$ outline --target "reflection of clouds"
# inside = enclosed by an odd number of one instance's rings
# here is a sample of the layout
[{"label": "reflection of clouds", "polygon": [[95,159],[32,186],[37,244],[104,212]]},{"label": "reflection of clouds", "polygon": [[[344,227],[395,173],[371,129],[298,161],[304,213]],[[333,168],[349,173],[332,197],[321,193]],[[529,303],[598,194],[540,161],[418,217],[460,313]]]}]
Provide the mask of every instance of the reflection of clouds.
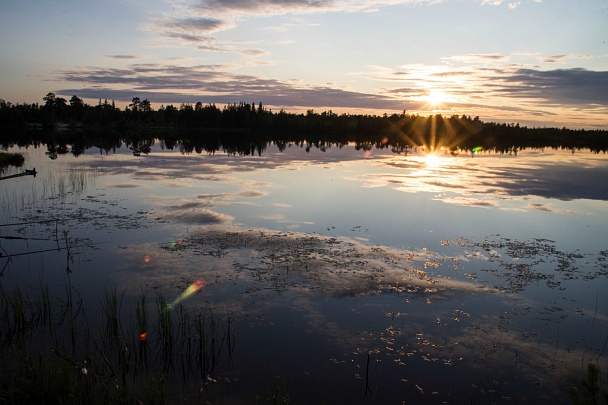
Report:
[{"label": "reflection of clouds", "polygon": [[291,228],[294,229],[298,227],[300,225],[310,225],[314,224],[314,222],[306,221],[298,221],[290,220],[285,217],[285,215],[279,214],[272,214],[274,215],[262,216],[261,218],[268,221],[271,221],[282,224],[291,224]]},{"label": "reflection of clouds", "polygon": [[495,207],[499,205],[493,201],[482,200],[474,198],[458,197],[453,197],[451,198],[441,198],[440,200],[446,203],[451,204],[455,204],[463,206],[488,207]]},{"label": "reflection of clouds", "polygon": [[[414,162],[403,162],[404,158],[394,159],[387,159],[381,162],[388,168],[394,168],[393,172],[366,174],[363,186],[369,188],[393,185],[397,190],[412,193],[424,192],[447,193],[443,202],[471,206],[501,206],[501,200],[517,197],[522,200],[530,196],[562,200],[583,199],[608,200],[608,193],[606,189],[598,186],[608,175],[608,169],[600,157],[582,153],[575,161],[566,150],[539,156],[534,154],[534,160],[527,159],[525,152],[520,152],[518,157],[505,157],[501,155],[482,155],[474,159],[458,157],[443,157],[450,162],[435,168],[429,166],[421,167],[416,162],[421,158],[417,156],[405,157]],[[534,209],[555,212],[568,212],[550,208],[546,205],[533,203],[510,209]],[[454,198],[453,193],[460,194]]]},{"label": "reflection of clouds", "polygon": [[213,211],[209,208],[214,207],[216,204],[211,197],[203,196],[198,196],[198,200],[193,201],[183,200],[176,203],[156,208],[163,213],[163,221],[173,221],[182,222],[188,224],[204,225],[221,223],[233,221],[233,217]]},{"label": "reflection of clouds", "polygon": [[187,210],[195,208],[208,207],[213,205],[209,202],[184,202],[184,203],[173,205],[166,207],[166,209],[173,211]]},{"label": "reflection of clouds", "polygon": [[[540,383],[545,391],[565,378],[576,374],[582,358],[589,360],[596,358],[604,341],[606,317],[593,311],[573,313],[574,303],[567,301],[548,307],[533,300],[484,288],[482,281],[464,281],[434,274],[441,267],[452,267],[454,261],[467,263],[467,269],[497,265],[506,274],[494,273],[493,277],[508,278],[513,268],[505,264],[508,256],[519,263],[573,260],[577,258],[555,250],[552,243],[545,241],[523,242],[504,240],[475,243],[462,240],[442,242],[444,246],[456,245],[465,252],[449,257],[429,250],[415,251],[370,245],[350,238],[336,238],[290,232],[284,233],[259,229],[246,231],[213,227],[187,237],[178,244],[144,244],[132,246],[118,253],[125,255],[124,268],[115,275],[117,284],[139,293],[142,288],[158,288],[163,295],[174,297],[194,280],[203,279],[207,286],[185,304],[225,310],[237,318],[251,319],[279,309],[298,312],[306,323],[305,330],[315,336],[324,336],[349,361],[360,361],[360,355],[370,352],[398,368],[399,372],[383,371],[390,378],[401,376],[410,367],[425,364],[432,368],[433,374],[442,373],[441,367],[457,366],[474,374],[489,374],[505,383],[520,381]],[[590,329],[583,343],[575,342],[571,337],[581,321]],[[431,387],[438,385],[423,371],[419,378]],[[333,310],[345,300],[349,315]],[[589,321],[593,316],[596,325],[589,327]],[[563,330],[556,343],[559,326]],[[500,390],[510,391],[504,384]]]},{"label": "reflection of clouds", "polygon": [[165,219],[175,220],[189,224],[203,225],[227,222],[231,222],[234,218],[228,215],[219,213],[206,209],[200,209],[198,210],[192,210],[176,213],[170,213],[165,215]]},{"label": "reflection of clouds", "polygon": [[[539,392],[550,398],[554,393],[565,389],[563,382],[575,380],[583,376],[584,365],[595,360],[601,348],[597,338],[591,347],[575,349],[567,343],[560,343],[557,326],[551,331],[555,334],[548,335],[539,329],[526,330],[525,320],[530,315],[507,312],[493,316],[484,315],[473,320],[460,316],[458,321],[454,322],[454,316],[446,322],[446,329],[430,327],[422,324],[418,330],[424,331],[423,338],[427,344],[415,346],[418,354],[437,363],[442,362],[447,365],[457,365],[467,368],[469,374],[492,375],[499,383],[495,389],[509,391],[509,379],[514,377],[531,385],[540,387]],[[412,322],[417,322],[411,317],[407,317],[407,324],[393,328],[397,337],[391,340],[393,352],[401,350],[407,352],[411,347],[411,334],[407,336]],[[596,337],[600,337],[602,327],[598,326],[594,331]],[[605,358],[600,360],[604,368],[608,365]],[[405,334],[407,339],[399,339],[399,334]],[[446,341],[446,333],[449,329],[449,337]],[[379,340],[371,343],[380,344]]]},{"label": "reflection of clouds", "polygon": [[[223,272],[214,282],[221,283],[230,279],[246,281],[264,288],[288,288],[297,291],[316,291],[336,296],[360,296],[378,293],[385,290],[413,294],[432,294],[445,295],[457,291],[480,291],[479,286],[472,283],[433,275],[431,271],[441,265],[444,258],[437,253],[426,250],[415,252],[376,246],[368,246],[358,240],[316,236],[292,232],[286,233],[258,230],[228,232],[212,228],[184,239],[182,243],[173,249],[159,250],[151,245],[137,250],[156,250],[153,261],[170,263],[174,277],[194,278],[193,269],[204,267],[211,262],[229,261],[233,268],[223,267]],[[132,280],[138,285],[148,282]]]},{"label": "reflection of clouds", "polygon": [[539,203],[531,203],[530,205],[529,203],[529,208],[541,211],[556,213],[565,214],[572,214],[577,213],[573,210],[558,209],[553,207],[552,206]]},{"label": "reflection of clouds", "polygon": [[144,187],[140,184],[117,184],[115,185],[111,185],[108,187],[119,188],[135,188]]},{"label": "reflection of clouds", "polygon": [[444,181],[438,180],[434,180],[436,181],[429,181],[425,183],[431,186],[435,186],[441,188],[449,188],[447,189],[454,188],[465,188],[465,186],[458,184],[449,183]]}]

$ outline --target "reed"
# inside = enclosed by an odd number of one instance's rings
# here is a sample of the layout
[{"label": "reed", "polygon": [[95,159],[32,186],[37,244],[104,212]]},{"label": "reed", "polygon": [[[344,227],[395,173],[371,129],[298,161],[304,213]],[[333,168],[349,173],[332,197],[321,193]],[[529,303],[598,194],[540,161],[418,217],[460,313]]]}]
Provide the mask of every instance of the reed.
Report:
[{"label": "reed", "polygon": [[26,337],[30,335],[32,328],[36,325],[39,318],[36,310],[29,305],[30,301],[26,298],[20,288],[16,287],[9,292],[5,291],[0,285],[0,290],[2,310],[2,325],[3,333],[2,346],[11,346],[14,344],[23,349],[26,345]]},{"label": "reed", "polygon": [[41,310],[43,328],[50,334],[48,335],[52,337],[53,331],[53,319],[52,315],[48,284],[44,283],[41,277],[40,280],[40,288]]},{"label": "reed", "polygon": [[170,308],[163,296],[159,294],[156,299],[157,317],[157,323],[155,328],[158,338],[158,346],[162,361],[164,371],[167,372],[172,363],[174,336],[174,326]]},{"label": "reed", "polygon": [[276,376],[274,382],[270,382],[269,394],[269,398],[264,402],[276,405],[287,405],[292,403],[292,402],[289,396],[287,383],[285,378],[281,376]]},{"label": "reed", "polygon": [[117,294],[116,289],[109,291],[104,289],[103,299],[101,303],[102,315],[102,340],[108,344],[115,350],[119,350],[122,345],[122,340],[119,315],[119,300]]},{"label": "reed", "polygon": [[199,313],[196,318],[195,322],[196,340],[196,349],[197,369],[203,377],[203,380],[206,381],[207,371],[207,342],[205,338],[206,333],[205,328],[205,318],[203,314]]},{"label": "reed", "polygon": [[212,313],[202,310],[195,312],[181,305],[171,309],[162,295],[156,296],[156,312],[151,312],[148,297],[144,294],[134,300],[130,311],[122,311],[124,296],[115,289],[105,289],[99,300],[101,316],[91,325],[80,294],[73,286],[69,275],[60,297],[51,297],[48,285],[41,280],[35,298],[28,297],[20,287],[8,288],[0,283],[0,356],[2,363],[0,370],[0,403],[63,403],[67,404],[146,403],[186,402],[204,396],[221,400],[224,390],[212,392],[205,385],[209,380],[216,386],[220,384],[212,376],[221,364],[229,367],[235,340],[231,319],[224,321]]},{"label": "reed", "polygon": [[147,373],[149,371],[148,362],[148,326],[147,295],[143,294],[138,297],[135,310],[136,312],[136,318],[138,334],[138,341],[137,345],[138,349],[137,358],[137,365],[139,368]]},{"label": "reed", "polygon": [[580,389],[577,387],[572,387],[568,392],[570,398],[573,404],[578,405],[591,405],[608,404],[608,390],[603,390],[601,386],[601,372],[599,366],[593,363],[588,363],[586,371],[586,378],[580,381]]}]

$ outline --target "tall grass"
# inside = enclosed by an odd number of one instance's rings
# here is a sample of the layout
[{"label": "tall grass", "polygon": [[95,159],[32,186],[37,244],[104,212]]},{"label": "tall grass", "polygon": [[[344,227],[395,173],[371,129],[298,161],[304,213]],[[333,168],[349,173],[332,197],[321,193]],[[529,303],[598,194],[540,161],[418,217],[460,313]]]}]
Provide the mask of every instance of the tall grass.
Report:
[{"label": "tall grass", "polygon": [[207,398],[211,395],[208,383],[215,380],[214,375],[219,366],[223,372],[230,366],[234,344],[234,334],[230,318],[226,321],[204,310],[194,312],[181,305],[171,308],[160,293],[152,305],[146,295],[140,295],[128,310],[122,307],[126,297],[114,289],[103,290],[100,300],[101,316],[91,325],[79,293],[71,284],[68,274],[63,296],[51,299],[47,285],[43,283],[33,298],[18,286],[10,288],[0,285],[0,356],[2,363],[0,370],[0,403],[100,403],[150,403],[154,404]]},{"label": "tall grass", "polygon": [[48,212],[52,210],[60,210],[65,207],[66,200],[70,197],[76,199],[88,189],[95,186],[98,173],[94,170],[83,168],[73,168],[65,172],[49,172],[39,173],[36,181],[29,181],[14,189],[7,188],[0,201],[0,205],[5,218],[13,218],[20,214],[35,217],[37,212]]}]

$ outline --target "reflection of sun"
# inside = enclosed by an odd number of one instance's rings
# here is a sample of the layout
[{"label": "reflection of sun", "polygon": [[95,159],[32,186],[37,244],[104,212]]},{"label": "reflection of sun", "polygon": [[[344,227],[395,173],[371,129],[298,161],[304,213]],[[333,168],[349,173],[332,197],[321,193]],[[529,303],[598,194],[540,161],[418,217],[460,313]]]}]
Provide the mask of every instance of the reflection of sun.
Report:
[{"label": "reflection of sun", "polygon": [[421,156],[421,159],[427,167],[434,167],[440,165],[442,162],[442,157],[435,151],[429,151],[429,152]]}]

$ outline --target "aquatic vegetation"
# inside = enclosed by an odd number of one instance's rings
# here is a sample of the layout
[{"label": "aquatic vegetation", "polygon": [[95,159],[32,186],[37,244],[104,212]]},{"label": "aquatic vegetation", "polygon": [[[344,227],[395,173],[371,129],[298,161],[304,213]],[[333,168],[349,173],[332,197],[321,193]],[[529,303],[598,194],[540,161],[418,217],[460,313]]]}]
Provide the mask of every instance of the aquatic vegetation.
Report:
[{"label": "aquatic vegetation", "polygon": [[0,401],[12,403],[120,403],[141,401],[145,403],[165,403],[168,399],[204,397],[213,398],[208,386],[218,365],[228,362],[234,347],[234,338],[229,317],[226,324],[216,316],[201,311],[193,317],[183,306],[177,305],[174,312],[168,310],[163,296],[157,296],[156,326],[151,330],[147,329],[148,311],[145,296],[140,297],[135,306],[135,317],[122,311],[123,297],[114,290],[105,290],[101,298],[102,317],[99,324],[90,325],[79,294],[67,283],[64,297],[50,300],[47,287],[42,287],[40,296],[27,296],[19,286],[8,291],[0,285],[0,353],[4,364],[1,370]]},{"label": "aquatic vegetation", "polygon": [[608,404],[608,390],[601,388],[600,368],[595,364],[591,363],[587,365],[587,372],[586,379],[580,380],[580,387],[572,387],[569,391],[569,397],[574,405],[591,405]]}]

